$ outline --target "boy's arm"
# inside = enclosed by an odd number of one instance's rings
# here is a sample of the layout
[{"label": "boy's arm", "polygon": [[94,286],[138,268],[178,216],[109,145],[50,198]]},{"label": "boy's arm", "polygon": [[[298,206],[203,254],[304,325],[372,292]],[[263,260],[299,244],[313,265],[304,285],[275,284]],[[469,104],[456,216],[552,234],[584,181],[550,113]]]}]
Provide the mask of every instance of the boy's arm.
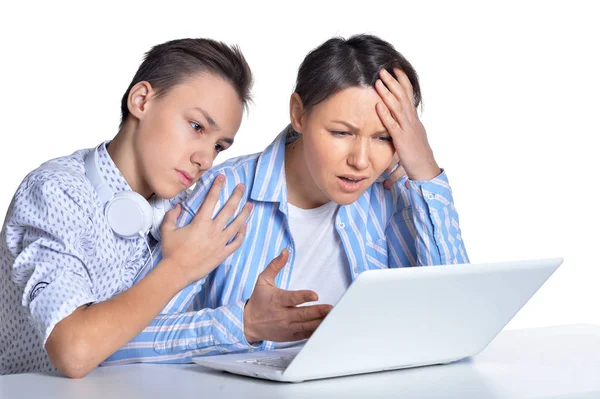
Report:
[{"label": "boy's arm", "polygon": [[[117,348],[132,338],[150,322],[180,288],[183,276],[174,279],[173,272],[176,267],[165,260],[137,285],[106,301],[79,307],[55,325],[48,337],[45,347],[52,362],[62,373],[73,378],[83,377],[99,364]],[[45,303],[40,302],[40,307]]]},{"label": "boy's arm", "polygon": [[[160,314],[144,330],[105,361],[102,365],[123,364],[138,362],[171,362],[183,363],[190,362],[192,356],[197,355],[256,349],[261,347],[249,344],[245,337],[243,328],[244,302],[238,302],[212,309],[205,309],[195,312],[186,312],[195,295],[203,288],[204,279],[200,279],[186,287],[171,299]],[[197,184],[195,189],[182,204],[183,211],[177,222],[178,227],[185,226],[195,217],[206,200],[208,191],[216,176],[210,172],[205,174]],[[215,214],[235,187],[235,182],[243,179],[229,171],[223,171],[227,177],[215,208]],[[155,268],[159,266],[163,255],[162,247],[160,243],[153,255]],[[245,198],[238,204],[238,209],[244,206]]]},{"label": "boy's arm", "polygon": [[117,365],[141,362],[164,363],[190,363],[193,356],[209,355],[232,352],[261,350],[267,341],[257,345],[250,344],[246,339],[243,328],[244,322],[243,318],[245,301],[240,301],[213,309],[206,308],[196,312],[181,312],[170,314],[162,314],[156,317],[142,332],[103,362],[102,365]]},{"label": "boy's arm", "polygon": [[[140,334],[110,357],[103,364],[122,364],[138,362],[190,362],[193,356],[207,355],[237,351],[251,351],[264,349],[269,341],[279,337],[280,342],[304,338],[316,328],[315,322],[321,320],[331,307],[327,305],[304,306],[296,309],[295,305],[315,300],[311,291],[285,291],[276,287],[274,281],[278,272],[286,263],[287,258],[281,254],[270,263],[259,277],[251,297],[247,303],[240,301],[225,304],[214,309],[207,308],[194,312],[186,312],[194,298],[203,287],[203,279],[187,287],[169,302],[161,314]],[[192,218],[197,217],[197,211],[206,199],[204,187],[210,185],[211,177],[207,173],[199,183],[195,191],[183,205],[185,211],[177,225],[184,225]],[[246,179],[231,168],[227,168],[221,171],[227,175],[226,185],[221,195],[223,202],[232,189],[234,182],[247,183]],[[161,256],[160,249],[155,257],[158,262]],[[254,345],[249,343],[247,337],[251,337],[249,342],[259,342]]]},{"label": "boy's arm", "polygon": [[[187,227],[176,229],[175,222],[181,206],[167,214],[162,228],[164,237],[165,257],[145,280],[114,298],[97,304],[86,266],[86,258],[82,247],[86,239],[85,232],[90,230],[89,219],[80,206],[63,188],[50,181],[32,185],[30,195],[37,200],[22,209],[16,207],[17,219],[30,232],[18,252],[13,268],[13,278],[22,280],[23,274],[32,273],[23,292],[23,305],[28,306],[34,321],[38,325],[43,337],[45,347],[54,365],[62,372],[71,377],[81,377],[96,367],[99,363],[141,331],[160,311],[173,295],[190,283],[203,277],[241,244],[245,221],[249,214],[249,209],[245,209],[226,230],[225,221],[230,219],[242,193],[237,192],[213,221],[211,217],[222,183],[215,184],[210,191],[206,209]],[[38,220],[59,219],[48,225]],[[239,232],[238,236],[227,246],[228,241]]]}]

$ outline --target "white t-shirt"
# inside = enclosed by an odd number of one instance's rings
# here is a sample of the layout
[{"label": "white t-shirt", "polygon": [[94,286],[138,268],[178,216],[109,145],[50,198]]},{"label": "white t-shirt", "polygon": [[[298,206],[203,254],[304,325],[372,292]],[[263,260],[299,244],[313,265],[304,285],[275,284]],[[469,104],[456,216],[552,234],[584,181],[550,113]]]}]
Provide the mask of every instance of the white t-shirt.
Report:
[{"label": "white t-shirt", "polygon": [[319,300],[309,304],[330,304],[334,306],[351,283],[348,261],[344,251],[342,242],[335,228],[335,218],[338,207],[337,203],[331,201],[315,209],[304,209],[298,208],[288,203],[288,211],[289,225],[295,244],[295,250],[296,256],[288,289],[293,290],[307,289],[315,291],[319,295]]}]

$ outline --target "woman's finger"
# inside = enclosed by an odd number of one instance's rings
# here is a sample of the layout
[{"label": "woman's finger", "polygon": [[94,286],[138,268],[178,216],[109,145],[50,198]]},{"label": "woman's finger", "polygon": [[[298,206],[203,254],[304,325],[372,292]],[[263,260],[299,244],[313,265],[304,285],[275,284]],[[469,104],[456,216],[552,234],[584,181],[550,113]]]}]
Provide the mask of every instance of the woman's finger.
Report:
[{"label": "woman's finger", "polygon": [[395,141],[399,140],[402,133],[401,125],[393,118],[388,109],[382,102],[376,104],[376,111],[378,115],[384,126],[391,136],[395,146],[396,147],[397,142]]},{"label": "woman's finger", "polygon": [[388,109],[390,113],[396,120],[402,112],[402,106],[398,99],[394,95],[379,78],[375,84],[376,91],[382,99],[384,103]]},{"label": "woman's finger", "polygon": [[410,125],[410,119],[408,114],[403,110],[402,105],[398,100],[385,86],[381,80],[378,80],[375,85],[378,93],[382,99],[384,103],[387,108],[387,111],[398,124],[402,128],[408,128]]},{"label": "woman's finger", "polygon": [[381,80],[385,83],[385,85],[390,92],[394,95],[400,104],[401,108],[405,110],[411,109],[414,105],[405,88],[401,85],[399,81],[386,70],[382,69],[380,73]]},{"label": "woman's finger", "polygon": [[410,99],[410,103],[415,107],[414,100],[414,93],[412,85],[409,78],[408,77],[405,73],[405,72],[398,68],[393,68],[397,80],[404,89],[404,90],[407,95],[408,99]]}]

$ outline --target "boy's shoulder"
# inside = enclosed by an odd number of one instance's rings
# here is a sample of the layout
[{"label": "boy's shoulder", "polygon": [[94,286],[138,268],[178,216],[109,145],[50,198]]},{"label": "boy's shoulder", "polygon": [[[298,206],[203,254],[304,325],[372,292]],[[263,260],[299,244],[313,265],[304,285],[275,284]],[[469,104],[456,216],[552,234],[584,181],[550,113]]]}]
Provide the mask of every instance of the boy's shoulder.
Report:
[{"label": "boy's shoulder", "polygon": [[17,190],[15,197],[25,195],[32,190],[46,192],[50,190],[59,190],[68,194],[71,198],[77,202],[85,201],[85,197],[90,198],[90,194],[93,188],[86,176],[84,164],[84,156],[91,149],[84,149],[76,151],[72,154],[52,159],[45,162],[28,174],[24,179]]}]

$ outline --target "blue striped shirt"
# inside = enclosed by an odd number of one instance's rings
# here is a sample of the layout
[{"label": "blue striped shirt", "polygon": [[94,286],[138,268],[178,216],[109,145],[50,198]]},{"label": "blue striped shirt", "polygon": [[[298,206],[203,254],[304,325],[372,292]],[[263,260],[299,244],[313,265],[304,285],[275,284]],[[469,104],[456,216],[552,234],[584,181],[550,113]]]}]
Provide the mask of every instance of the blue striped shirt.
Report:
[{"label": "blue striped shirt", "polygon": [[[183,205],[184,210],[178,221],[178,227],[188,224],[202,204],[215,178],[220,174],[227,176],[214,214],[221,209],[238,183],[245,183],[246,191],[237,211],[248,201],[254,202],[254,209],[248,221],[246,237],[242,246],[207,277],[187,287],[174,297],[159,316],[139,335],[105,361],[103,365],[143,362],[160,362],[177,363],[190,362],[193,356],[271,349],[275,347],[275,342],[264,341],[256,345],[248,343],[244,334],[244,303],[251,295],[258,276],[283,248],[288,248],[290,257],[275,281],[278,287],[285,289],[289,286],[296,255],[294,241],[287,224],[288,198],[284,161],[287,127],[264,152],[232,159],[208,171],[197,184],[194,191]],[[446,175],[444,171],[431,181],[410,181],[405,175],[389,190],[383,189],[383,182],[388,175],[382,175],[354,203],[340,207],[335,218],[335,227],[341,239],[353,279],[365,270],[385,268],[464,263],[469,262],[462,240],[458,218]],[[161,249],[158,245],[154,255],[154,266],[162,259]],[[139,279],[148,273],[149,269],[141,273]]]}]

